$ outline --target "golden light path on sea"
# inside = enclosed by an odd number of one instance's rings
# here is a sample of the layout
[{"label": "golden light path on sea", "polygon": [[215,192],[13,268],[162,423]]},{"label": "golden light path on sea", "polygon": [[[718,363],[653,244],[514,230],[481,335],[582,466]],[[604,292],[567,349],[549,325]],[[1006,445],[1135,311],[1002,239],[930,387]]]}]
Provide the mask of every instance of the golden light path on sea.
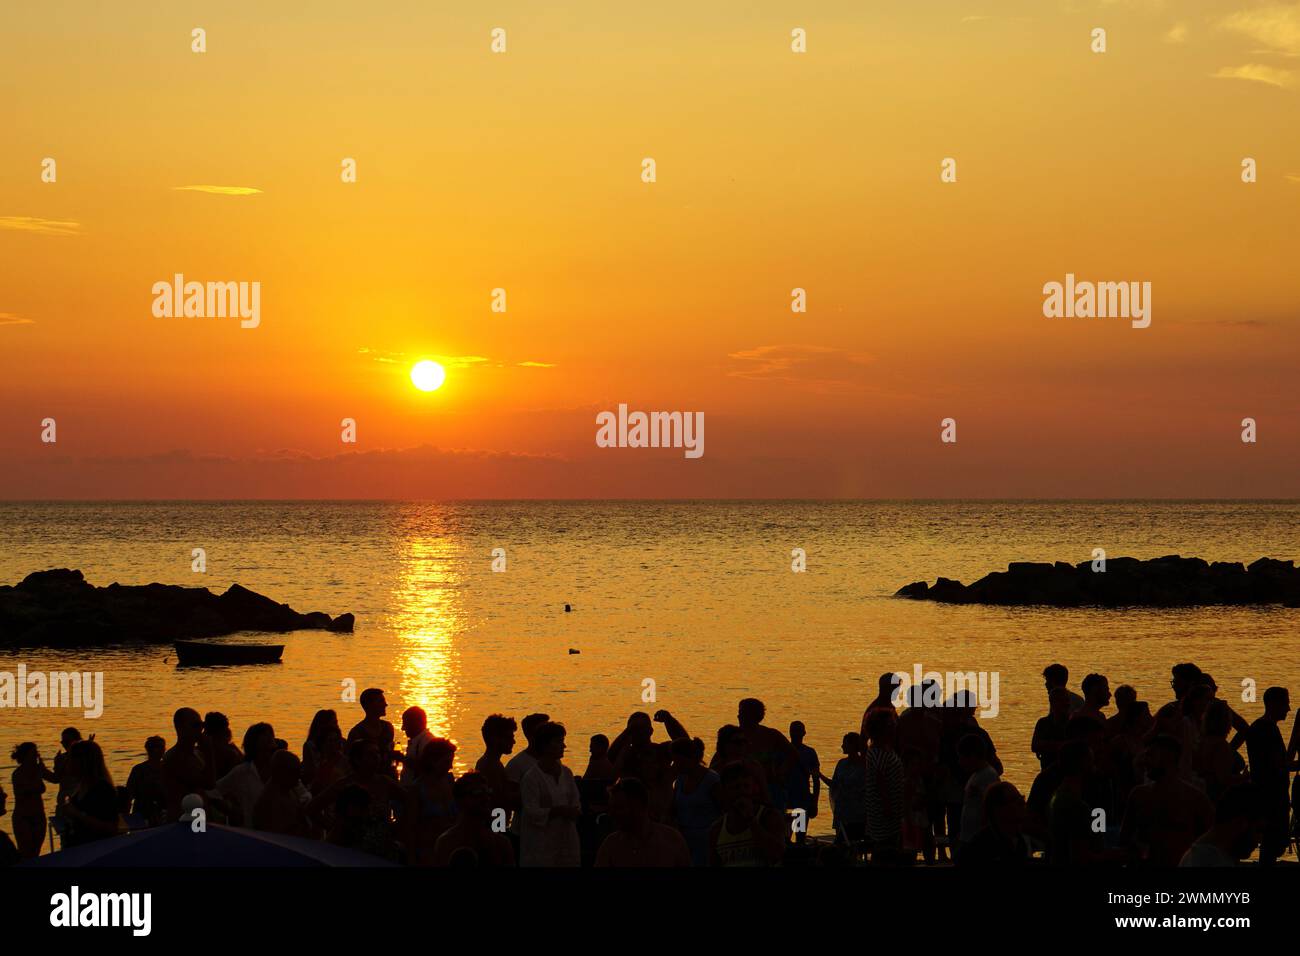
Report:
[{"label": "golden light path on sea", "polygon": [[[406,538],[398,580],[393,596],[393,626],[397,633],[397,647],[393,668],[399,679],[398,693],[389,698],[423,707],[428,717],[428,726],[435,735],[444,736],[451,734],[451,705],[458,692],[459,654],[455,637],[466,629],[467,620],[461,597],[462,575],[453,556],[460,552],[451,537],[435,535]],[[401,713],[390,712],[388,717],[399,730],[398,743],[405,743],[400,731]]]}]

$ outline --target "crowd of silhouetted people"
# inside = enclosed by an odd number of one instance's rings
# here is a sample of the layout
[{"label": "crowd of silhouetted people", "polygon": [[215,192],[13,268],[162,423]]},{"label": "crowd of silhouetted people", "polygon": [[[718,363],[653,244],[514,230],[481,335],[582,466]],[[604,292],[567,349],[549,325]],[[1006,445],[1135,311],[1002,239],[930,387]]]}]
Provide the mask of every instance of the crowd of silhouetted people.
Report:
[{"label": "crowd of silhouetted people", "polygon": [[[238,746],[224,714],[183,708],[174,713],[174,744],[154,735],[123,786],[114,786],[98,743],[67,727],[51,770],[32,741],[14,748],[13,807],[0,786],[0,814],[11,813],[13,840],[0,832],[0,864],[36,858],[48,839],[67,849],[155,825],[223,824],[327,842],[395,863],[440,866],[739,866],[951,863],[972,868],[1030,865],[1231,866],[1257,853],[1260,865],[1272,865],[1289,850],[1300,814],[1289,774],[1300,768],[1300,714],[1286,743],[1279,727],[1291,711],[1287,689],[1273,686],[1263,693],[1264,714],[1249,724],[1222,699],[1211,675],[1188,662],[1172,667],[1172,698],[1153,711],[1130,685],[1111,690],[1105,675],[1088,674],[1075,693],[1062,664],[1045,668],[1046,709],[1029,742],[1040,768],[1027,796],[1005,779],[995,743],[979,721],[976,694],[924,682],[901,693],[897,675],[885,674],[858,730],[842,735],[841,755],[828,777],[799,720],[785,733],[767,724],[764,704],[753,697],[739,701],[737,723],[719,728],[712,753],[669,712],[633,713],[615,738],[594,734],[582,776],[566,766],[567,730],[547,714],[491,715],[482,723],[482,751],[470,772],[454,775],[458,744],[433,734],[420,707],[404,710],[400,747],[382,689],[367,689],[358,698],[364,717],[344,734],[335,710],[317,711],[298,755],[264,721],[249,726]],[[808,837],[809,822],[818,815],[822,786],[829,791],[832,837]],[[45,811],[46,784],[57,787],[53,820]]]}]

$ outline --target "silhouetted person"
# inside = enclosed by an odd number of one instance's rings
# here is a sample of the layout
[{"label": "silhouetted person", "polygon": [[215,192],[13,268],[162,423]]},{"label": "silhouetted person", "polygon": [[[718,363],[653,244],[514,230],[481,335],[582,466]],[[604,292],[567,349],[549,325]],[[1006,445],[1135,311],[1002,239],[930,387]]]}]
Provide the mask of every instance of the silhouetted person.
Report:
[{"label": "silhouetted person", "polygon": [[709,762],[709,768],[719,772],[730,763],[745,760],[746,744],[745,736],[739,727],[734,724],[727,724],[719,728],[717,732],[714,753]]},{"label": "silhouetted person", "polygon": [[306,815],[306,792],[301,782],[301,762],[297,756],[286,750],[275,750],[270,762],[270,775],[253,809],[250,822],[252,827],[258,830],[285,835],[303,837],[312,836],[313,830]]},{"label": "silhouetted person", "polygon": [[1196,838],[1213,823],[1214,806],[1205,794],[1178,776],[1182,745],[1171,736],[1158,736],[1151,743],[1146,756],[1146,773],[1151,782],[1135,787],[1129,796],[1120,837],[1124,845],[1136,850],[1139,861],[1156,866],[1176,866]]},{"label": "silhouetted person", "polygon": [[177,737],[177,743],[163,755],[162,781],[166,805],[166,821],[173,822],[180,818],[182,798],[192,793],[204,793],[214,788],[216,781],[212,754],[204,743],[203,723],[197,711],[184,706],[174,713],[173,723]]},{"label": "silhouetted person", "polygon": [[1170,685],[1174,695],[1173,704],[1180,705],[1182,700],[1188,691],[1199,683],[1202,677],[1202,670],[1195,663],[1181,663],[1174,665],[1171,669],[1171,676]]},{"label": "silhouetted person", "polygon": [[[253,826],[253,812],[271,775],[272,759],[279,749],[272,724],[259,722],[248,727],[243,738],[243,759],[230,771],[216,782],[214,789],[218,791],[232,814],[230,822],[247,827]],[[299,796],[305,799],[308,795],[305,788],[301,788]]]},{"label": "silhouetted person", "polygon": [[[1287,745],[1286,760],[1289,766],[1300,766],[1297,762],[1300,758],[1300,711],[1298,711],[1292,727],[1292,731]],[[1295,838],[1300,838],[1300,773],[1293,780],[1291,787],[1292,831]]]},{"label": "silhouetted person", "polygon": [[635,775],[640,764],[643,753],[654,746],[652,739],[654,731],[653,721],[648,713],[638,711],[631,714],[626,723],[624,730],[619,733],[610,744],[607,756],[614,766],[616,778],[627,774]]},{"label": "silhouetted person", "polygon": [[[59,786],[56,798],[56,804],[61,805],[70,791],[75,787],[76,782],[73,769],[70,764],[70,753],[73,746],[83,738],[80,732],[76,727],[69,726],[61,732],[60,739],[62,751],[55,754],[53,765],[53,773]],[[93,733],[89,739],[94,740]]]},{"label": "silhouetted person", "polygon": [[1088,743],[1091,757],[1088,774],[1084,786],[1084,795],[1094,809],[1105,810],[1106,847],[1111,848],[1112,839],[1118,839],[1119,827],[1128,792],[1122,795],[1117,791],[1118,772],[1111,743],[1106,739],[1104,722],[1085,715],[1082,710],[1070,719],[1073,730],[1066,728],[1071,739],[1082,738]]},{"label": "silhouetted person", "polygon": [[425,745],[435,738],[433,733],[427,728],[427,713],[419,706],[411,706],[404,711],[402,717],[402,728],[408,739],[407,747],[402,761],[401,782],[408,783],[415,779],[415,769],[419,764],[420,754]]},{"label": "silhouetted person", "polygon": [[1129,685],[1121,685],[1115,692],[1116,713],[1106,720],[1105,730],[1108,738],[1125,737],[1137,743],[1147,737],[1155,721],[1148,703],[1139,699],[1136,689]]},{"label": "silhouetted person", "polygon": [[894,731],[896,719],[892,711],[881,708],[872,712],[867,721],[867,745],[864,755],[865,770],[866,838],[872,846],[872,858],[874,862],[898,862],[901,854],[903,821],[905,812],[905,770],[901,759],[894,747]]},{"label": "silhouetted person", "polygon": [[1103,675],[1095,673],[1090,673],[1082,680],[1081,687],[1084,693],[1084,705],[1077,710],[1078,715],[1087,717],[1096,721],[1105,727],[1106,717],[1102,710],[1110,704],[1112,696],[1107,678]]},{"label": "silhouetted person", "polygon": [[1105,719],[1106,733],[1108,737],[1112,736],[1117,733],[1127,714],[1131,715],[1132,709],[1138,700],[1137,690],[1130,685],[1124,684],[1115,689],[1113,694],[1116,712]]},{"label": "silhouetted person", "polygon": [[[1238,749],[1245,743],[1245,736],[1249,729],[1250,724],[1234,710],[1229,702],[1223,701],[1228,707],[1230,718],[1230,724],[1233,734],[1230,740],[1231,747]],[[1202,672],[1199,682],[1210,688],[1212,697],[1217,698],[1218,687],[1212,675],[1206,672]]]},{"label": "silhouetted person", "polygon": [[[337,733],[342,741],[342,733],[336,712],[332,709],[321,709],[314,714],[303,748],[302,759],[302,768],[303,782],[314,789],[314,783],[318,778],[318,768],[321,757],[323,741],[331,733]],[[344,749],[340,747],[340,754]]]},{"label": "silhouetted person", "polygon": [[1179,772],[1190,782],[1200,786],[1201,784],[1196,774],[1194,764],[1202,742],[1204,716],[1214,697],[1214,692],[1208,685],[1198,684],[1190,690],[1184,698],[1182,705],[1184,728],[1183,745],[1190,749],[1183,756]]},{"label": "silhouetted person", "polygon": [[1233,867],[1249,856],[1259,844],[1261,830],[1266,822],[1265,808],[1261,804],[1259,791],[1253,784],[1241,783],[1227,789],[1215,804],[1215,823],[1189,847],[1178,865],[1182,867]]},{"label": "silhouetted person", "polygon": [[1094,807],[1085,797],[1085,783],[1091,767],[1091,753],[1087,739],[1076,738],[1070,740],[1062,747],[1056,764],[1050,769],[1059,772],[1060,783],[1050,799],[1047,815],[1049,838],[1047,863],[1058,866],[1082,866],[1104,862],[1106,858],[1103,833],[1096,831]]},{"label": "silhouetted person", "polygon": [[346,759],[345,746],[341,731],[336,727],[330,727],[324,731],[315,750],[316,754],[314,770],[307,784],[311,795],[315,796],[350,773],[350,767]]},{"label": "silhouetted person", "polygon": [[709,833],[721,813],[720,775],[703,764],[704,745],[701,739],[678,738],[672,741],[673,803],[671,817],[686,841],[693,866],[708,866]]},{"label": "silhouetted person", "polygon": [[521,798],[520,865],[535,867],[576,867],[580,865],[580,842],[576,825],[581,813],[580,797],[572,772],[563,763],[566,731],[563,725],[547,721],[535,730],[530,745],[537,754],[536,765],[525,774],[520,784]]},{"label": "silhouetted person", "polygon": [[[944,722],[942,718],[942,689],[934,679],[927,679],[907,690],[907,706],[899,716],[896,726],[896,748],[903,758],[909,782],[909,805],[915,825],[923,830],[910,841],[920,846],[927,862],[934,862],[936,821],[942,831],[945,809],[946,770],[940,761],[944,740]],[[912,798],[922,799],[924,805],[913,805]],[[908,755],[915,752],[910,764]]]},{"label": "silhouetted person", "polygon": [[1208,798],[1216,801],[1230,788],[1247,780],[1245,761],[1237,751],[1232,748],[1228,741],[1228,736],[1231,729],[1231,709],[1223,700],[1212,699],[1206,708],[1202,720],[1202,731],[1199,748],[1193,759],[1193,770],[1203,785]]},{"label": "silhouetted person", "polygon": [[896,742],[900,753],[913,748],[920,752],[927,767],[931,768],[938,762],[942,736],[942,724],[939,714],[942,695],[937,683],[931,679],[909,688],[907,696],[907,706],[898,716],[896,727]]},{"label": "silhouetted person", "polygon": [[1184,745],[1183,756],[1184,763],[1180,770],[1190,775],[1191,755],[1195,748],[1195,741],[1190,732],[1189,724],[1184,715],[1183,702],[1187,695],[1202,679],[1202,671],[1195,663],[1185,662],[1172,666],[1170,685],[1175,698],[1158,709],[1152,726],[1147,733],[1148,741],[1161,734],[1172,736]]},{"label": "silhouetted person", "polygon": [[66,847],[79,846],[115,835],[119,832],[119,815],[117,794],[104,761],[102,750],[93,740],[83,740],[74,744],[69,756],[72,772],[77,784],[58,811],[68,827],[64,842]]},{"label": "silhouetted person", "polygon": [[859,730],[861,736],[865,737],[867,732],[867,722],[871,713],[878,709],[883,709],[897,715],[897,708],[899,692],[901,681],[898,674],[891,671],[880,675],[877,683],[878,689],[876,697],[868,704],[863,714]]},{"label": "silhouetted person", "polygon": [[538,764],[539,754],[534,738],[538,729],[550,721],[549,714],[535,713],[524,717],[520,723],[520,729],[525,738],[526,744],[525,748],[510,759],[505,766],[505,773],[508,783],[513,785],[515,810],[512,814],[510,829],[511,837],[515,844],[516,858],[521,858],[520,836],[521,830],[521,816],[519,809],[521,799],[519,792],[522,778]]},{"label": "silhouetted person", "polygon": [[505,809],[508,817],[518,809],[518,785],[508,777],[502,758],[512,753],[515,747],[517,725],[515,719],[498,714],[493,714],[485,719],[481,727],[481,734],[486,752],[475,762],[475,772],[481,774],[499,807]]},{"label": "silhouetted person", "polygon": [[1029,860],[1029,852],[1024,833],[1026,810],[1025,800],[1017,789],[1010,782],[1000,781],[991,785],[984,794],[982,816],[985,822],[973,838],[962,846],[956,863],[965,868],[984,868],[1024,866]]},{"label": "silhouetted person", "polygon": [[866,768],[862,750],[862,738],[857,732],[848,732],[842,738],[841,751],[844,756],[838,761],[828,784],[833,815],[832,824],[838,842],[857,843],[865,839],[866,817]]},{"label": "silhouetted person", "polygon": [[900,751],[904,772],[903,862],[914,862],[919,853],[929,866],[936,861],[937,844],[934,837],[931,812],[933,777],[929,772],[923,752],[916,747]]},{"label": "silhouetted person", "polygon": [[604,817],[607,811],[609,787],[618,779],[618,771],[609,757],[610,741],[605,734],[595,734],[590,738],[588,763],[582,775],[574,778],[579,790],[582,812],[578,823],[583,867],[590,866],[594,863],[597,851],[608,830],[608,824]]},{"label": "silhouetted person", "polygon": [[368,688],[362,692],[357,701],[366,716],[349,731],[346,740],[348,745],[358,740],[369,740],[375,744],[379,752],[381,773],[392,775],[395,743],[395,732],[392,723],[384,719],[387,709],[387,701],[383,690],[378,688]]},{"label": "silhouetted person", "polygon": [[647,789],[636,777],[624,777],[611,787],[609,793],[609,809],[615,828],[600,845],[595,862],[596,867],[635,867],[642,868],[687,867],[691,865],[690,852],[681,834],[673,827],[653,821],[649,813]]},{"label": "silhouetted person", "polygon": [[988,761],[983,737],[969,733],[958,742],[958,755],[963,772],[967,774],[962,805],[959,845],[964,853],[964,846],[972,840],[984,825],[984,800],[987,790],[999,781],[999,773]]},{"label": "silhouetted person", "polygon": [[[12,866],[20,862],[23,858],[18,849],[7,833],[0,831],[0,868]],[[8,813],[8,795],[4,788],[0,785],[0,818]]]},{"label": "silhouetted person", "polygon": [[[610,745],[609,738],[603,734],[595,734],[590,737],[588,763],[583,775],[585,779],[597,783],[602,783],[606,788],[617,779],[617,772],[614,763],[609,759]],[[604,797],[608,795],[602,793],[600,803],[604,803]]]},{"label": "silhouetted person", "polygon": [[11,823],[18,851],[23,859],[33,859],[38,856],[46,836],[47,822],[43,796],[46,789],[46,782],[58,782],[55,774],[46,768],[35,742],[25,742],[18,745],[10,755],[17,765],[11,777],[14,793],[14,808]]},{"label": "silhouetted person", "polygon": [[146,759],[132,767],[128,777],[126,787],[131,799],[131,813],[149,827],[163,822],[166,806],[162,775],[163,760],[166,750],[166,741],[160,736],[154,735],[145,740]]},{"label": "silhouetted person", "polygon": [[[358,739],[348,745],[349,774],[316,795],[307,806],[307,815],[314,821],[328,820],[332,832],[347,832],[356,841],[353,846],[361,851],[395,861],[400,859],[398,840],[405,848],[405,860],[414,863],[414,823],[416,815],[416,799],[414,793],[401,785],[389,774],[383,772],[383,764],[378,745],[372,739]],[[332,805],[339,812],[336,802],[340,794],[352,788],[358,788],[367,795],[366,809],[360,820],[329,821],[324,811]],[[344,808],[351,818],[356,814],[350,801]],[[395,824],[393,817],[393,807],[400,808]]]},{"label": "silhouetted person", "polygon": [[633,756],[620,772],[620,776],[637,777],[647,789],[650,817],[657,822],[666,822],[670,815],[673,796],[672,757],[670,742],[652,742],[647,746],[635,749]]},{"label": "silhouetted person", "polygon": [[768,800],[777,811],[784,811],[787,805],[785,783],[790,773],[797,764],[797,754],[790,742],[781,732],[762,723],[766,713],[765,704],[756,698],[747,698],[740,701],[738,708],[738,723],[744,738],[746,758],[753,761],[763,768]]},{"label": "silhouetted person", "polygon": [[[817,817],[821,785],[821,770],[818,755],[813,748],[805,744],[806,728],[802,721],[793,721],[790,725],[790,741],[796,753],[796,765],[787,779],[786,788],[789,810],[801,809],[805,811],[808,822]],[[803,829],[796,834],[796,843],[803,843],[807,833]]]},{"label": "silhouetted person", "polygon": [[1058,686],[1049,691],[1049,713],[1037,720],[1031,741],[1031,749],[1039,761],[1040,769],[1044,769],[1054,762],[1058,753],[1066,741],[1066,731],[1071,715],[1070,691],[1062,686]]},{"label": "silhouetted person", "polygon": [[242,750],[233,743],[233,735],[227,716],[219,712],[209,712],[204,717],[204,736],[210,743],[208,750],[212,754],[215,778],[219,779],[240,763],[243,758]]},{"label": "silhouetted person", "polygon": [[1058,687],[1066,688],[1070,699],[1070,710],[1071,714],[1079,710],[1084,704],[1084,698],[1075,692],[1068,690],[1069,670],[1063,665],[1056,662],[1047,666],[1042,672],[1045,688],[1049,696],[1053,688]]},{"label": "silhouetted person", "polygon": [[985,758],[1000,776],[1003,767],[992,738],[979,724],[976,714],[977,697],[974,691],[962,689],[954,693],[941,710],[942,725],[940,759],[943,773],[943,794],[944,802],[942,822],[946,828],[950,843],[955,850],[960,841],[962,805],[965,797],[965,787],[969,774],[962,766],[957,750],[958,743],[964,736],[972,734],[980,737],[984,743]]},{"label": "silhouetted person", "polygon": [[1066,742],[1058,752],[1057,759],[1043,768],[1033,781],[1027,799],[1025,831],[1037,840],[1050,845],[1050,803],[1064,778],[1064,773],[1060,763],[1060,754],[1071,741],[1078,741],[1089,753],[1089,758],[1083,781],[1083,798],[1094,809],[1103,808],[1109,799],[1109,792],[1098,792],[1098,787],[1092,769],[1093,739],[1104,739],[1103,731],[1096,722],[1084,717],[1075,716],[1069,720],[1066,730]]},{"label": "silhouetted person", "polygon": [[953,744],[955,758],[955,746],[962,736],[973,734],[983,739],[986,758],[1000,776],[1003,771],[1003,765],[991,736],[987,732],[978,722],[978,700],[975,692],[970,690],[958,690],[948,702],[945,709],[955,716],[955,730]]},{"label": "silhouetted person", "polygon": [[434,736],[422,749],[420,760],[414,769],[415,779],[411,785],[417,797],[418,817],[415,824],[416,834],[416,862],[422,865],[433,864],[434,851],[438,838],[455,823],[457,812],[454,795],[454,780],[452,769],[457,748],[454,742]]},{"label": "silhouetted person", "polygon": [[724,812],[711,828],[709,858],[710,866],[733,867],[763,867],[779,864],[784,854],[787,830],[783,815],[757,798],[767,783],[747,765],[739,762],[724,766],[720,776],[720,787]]},{"label": "silhouetted person", "polygon": [[1288,798],[1289,772],[1297,768],[1287,760],[1287,752],[1278,725],[1290,712],[1289,693],[1285,687],[1270,687],[1263,694],[1264,714],[1251,724],[1246,741],[1251,781],[1256,787],[1263,806],[1266,820],[1260,843],[1259,861],[1261,865],[1272,865],[1288,846]]},{"label": "silhouetted person", "polygon": [[457,779],[452,790],[458,815],[452,826],[439,836],[435,846],[433,861],[435,866],[444,867],[453,865],[471,867],[514,867],[515,856],[511,842],[503,833],[492,830],[497,801],[485,776],[477,772],[470,772]]}]

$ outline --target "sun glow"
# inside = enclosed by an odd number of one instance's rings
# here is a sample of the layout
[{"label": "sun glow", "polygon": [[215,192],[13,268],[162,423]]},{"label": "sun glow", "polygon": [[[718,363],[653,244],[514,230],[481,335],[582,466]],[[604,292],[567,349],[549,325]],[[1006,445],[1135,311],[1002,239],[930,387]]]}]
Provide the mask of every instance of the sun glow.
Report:
[{"label": "sun glow", "polygon": [[421,391],[430,392],[438,389],[443,385],[446,375],[444,368],[439,363],[429,360],[424,360],[415,364],[410,371],[410,378],[415,387]]}]

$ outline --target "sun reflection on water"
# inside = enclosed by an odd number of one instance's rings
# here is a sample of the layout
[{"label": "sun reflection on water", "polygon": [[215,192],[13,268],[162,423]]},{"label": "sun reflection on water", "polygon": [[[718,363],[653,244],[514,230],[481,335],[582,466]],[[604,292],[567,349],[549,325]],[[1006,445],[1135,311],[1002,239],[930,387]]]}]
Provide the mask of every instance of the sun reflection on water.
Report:
[{"label": "sun reflection on water", "polygon": [[[450,736],[454,711],[459,695],[459,657],[457,639],[469,625],[461,592],[465,582],[459,567],[463,566],[463,546],[452,536],[422,533],[405,537],[397,582],[393,591],[390,622],[398,643],[394,666],[399,682],[397,699],[420,706],[427,712],[429,729],[438,736]],[[400,713],[389,716],[398,726]]]}]

